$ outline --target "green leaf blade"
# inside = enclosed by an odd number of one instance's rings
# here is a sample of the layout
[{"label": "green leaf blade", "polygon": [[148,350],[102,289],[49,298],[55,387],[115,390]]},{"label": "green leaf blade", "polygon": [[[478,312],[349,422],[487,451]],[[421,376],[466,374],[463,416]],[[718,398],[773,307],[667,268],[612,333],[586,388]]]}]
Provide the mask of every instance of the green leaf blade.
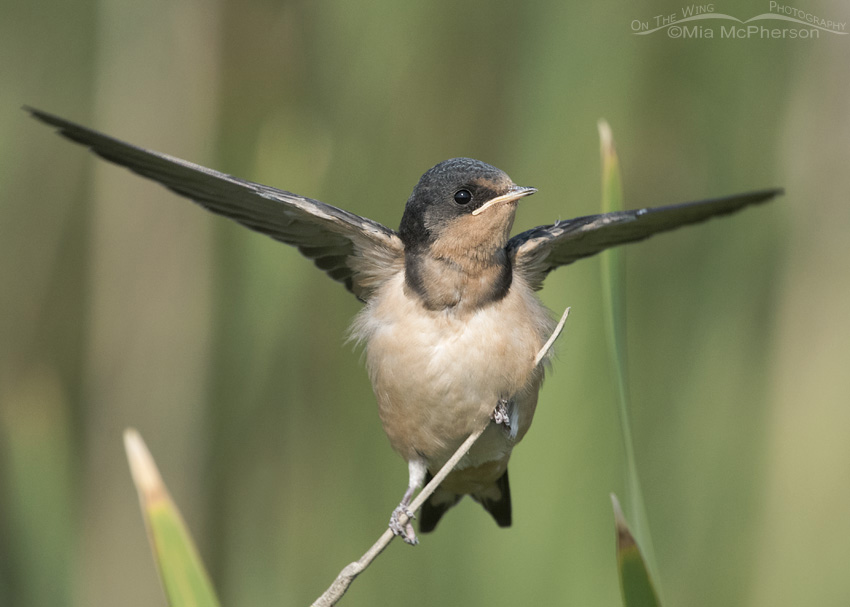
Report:
[{"label": "green leaf blade", "polygon": [[[641,554],[620,510],[620,506],[613,495],[618,524],[618,539],[623,529],[631,541],[624,543],[621,551],[618,542],[618,568],[626,605],[658,605],[657,593],[651,583],[648,571],[658,572],[654,562],[654,552],[637,468],[633,438],[631,430],[628,362],[626,342],[625,262],[623,251],[618,247],[602,252],[602,288],[609,347],[615,373],[618,401],[618,408],[623,446],[625,486],[625,504],[635,527],[635,534],[644,550]],[[614,212],[624,210],[624,200],[619,162],[610,127],[603,119],[598,122],[602,168],[602,212]],[[633,603],[626,599],[626,589],[630,595],[655,597],[654,602],[641,602]],[[651,592],[643,590],[643,578],[649,583]]]},{"label": "green leaf blade", "polygon": [[125,435],[125,446],[134,482],[139,493],[140,503],[153,553],[169,604],[173,607],[221,607],[208,575],[189,532],[177,507],[170,496],[151,455],[141,437],[135,430],[126,430]]},{"label": "green leaf blade", "polygon": [[645,561],[624,517],[616,496],[612,493],[611,498],[614,511],[617,536],[617,546],[616,550],[618,573],[622,598],[625,607],[657,607],[661,604]]}]

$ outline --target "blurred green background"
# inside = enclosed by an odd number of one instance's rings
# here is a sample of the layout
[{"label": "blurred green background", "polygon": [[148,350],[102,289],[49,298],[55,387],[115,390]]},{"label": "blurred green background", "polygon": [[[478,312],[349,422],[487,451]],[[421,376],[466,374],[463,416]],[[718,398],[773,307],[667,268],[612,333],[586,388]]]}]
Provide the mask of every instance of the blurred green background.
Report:
[{"label": "blurred green background", "polygon": [[[0,605],[142,606],[164,604],[122,448],[121,431],[131,425],[144,435],[200,546],[225,605],[307,605],[381,533],[406,484],[407,469],[382,434],[367,376],[344,331],[360,304],[291,249],[225,221],[64,141],[19,111],[27,103],[139,144],[334,204],[396,227],[408,194],[422,172],[445,157],[473,156],[494,164],[541,192],[521,205],[516,229],[599,211],[600,180],[597,119],[611,122],[622,164],[627,207],[672,203],[776,185],[788,191],[778,202],[627,248],[627,296],[635,445],[665,596],[670,605],[850,605],[847,547],[850,491],[850,271],[850,35],[823,34],[815,40],[673,39],[664,32],[633,36],[631,22],[683,11],[678,1],[570,3],[548,0],[523,3],[177,0],[76,2],[4,0],[0,10]],[[618,605],[610,492],[622,492],[622,454],[601,305],[599,260],[594,257],[549,276],[542,298],[556,312],[573,307],[532,431],[511,459],[515,526],[501,531],[477,504],[465,499],[416,550],[395,542],[353,586],[344,605]],[[849,5],[837,0],[802,0],[798,7],[823,19],[850,22]],[[764,0],[712,5],[743,20],[769,10]]]}]

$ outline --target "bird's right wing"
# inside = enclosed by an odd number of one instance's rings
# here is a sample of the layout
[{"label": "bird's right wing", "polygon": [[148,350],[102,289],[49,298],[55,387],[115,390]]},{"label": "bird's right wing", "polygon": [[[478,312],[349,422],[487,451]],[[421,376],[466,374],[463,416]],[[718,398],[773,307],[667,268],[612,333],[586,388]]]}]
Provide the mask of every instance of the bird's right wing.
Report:
[{"label": "bird's right wing", "polygon": [[89,148],[99,156],[159,183],[215,213],[229,218],[251,229],[265,234],[281,242],[294,246],[333,279],[343,283],[360,300],[367,301],[376,288],[403,265],[403,246],[396,232],[374,221],[324,203],[285,191],[244,180],[170,156],[138,147],[33,108],[24,108],[39,120],[58,128],[62,135]]}]

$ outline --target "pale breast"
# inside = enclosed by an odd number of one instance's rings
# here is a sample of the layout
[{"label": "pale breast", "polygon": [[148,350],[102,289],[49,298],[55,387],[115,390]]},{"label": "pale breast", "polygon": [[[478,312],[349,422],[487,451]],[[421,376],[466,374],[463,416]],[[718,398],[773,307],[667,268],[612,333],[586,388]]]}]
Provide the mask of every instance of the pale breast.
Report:
[{"label": "pale breast", "polygon": [[515,440],[497,428],[488,431],[478,442],[465,463],[471,465],[505,457],[530,425],[543,375],[542,365],[535,368],[533,359],[555,326],[551,315],[528,287],[516,276],[506,297],[473,311],[461,313],[452,308],[439,311],[427,310],[414,295],[405,292],[402,274],[387,282],[358,316],[352,328],[354,337],[365,342],[367,363],[383,426],[393,447],[407,460],[424,457],[431,467],[443,463],[467,436],[489,416],[501,398],[515,401],[517,428]]}]

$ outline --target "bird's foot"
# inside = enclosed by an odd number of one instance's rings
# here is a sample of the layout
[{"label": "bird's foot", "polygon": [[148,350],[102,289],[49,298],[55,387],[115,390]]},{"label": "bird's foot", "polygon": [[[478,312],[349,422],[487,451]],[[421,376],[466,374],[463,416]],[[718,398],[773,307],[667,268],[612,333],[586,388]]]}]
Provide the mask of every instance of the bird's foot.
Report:
[{"label": "bird's foot", "polygon": [[508,409],[509,403],[508,399],[501,398],[491,414],[491,419],[498,425],[503,425],[506,430],[510,430],[510,417]]},{"label": "bird's foot", "polygon": [[[416,535],[411,521],[415,518],[414,513],[409,510],[406,505],[400,504],[393,512],[390,519],[389,526],[394,535],[399,536],[409,545],[418,545],[418,539]],[[407,521],[402,526],[400,518],[403,513],[407,517]]]}]

